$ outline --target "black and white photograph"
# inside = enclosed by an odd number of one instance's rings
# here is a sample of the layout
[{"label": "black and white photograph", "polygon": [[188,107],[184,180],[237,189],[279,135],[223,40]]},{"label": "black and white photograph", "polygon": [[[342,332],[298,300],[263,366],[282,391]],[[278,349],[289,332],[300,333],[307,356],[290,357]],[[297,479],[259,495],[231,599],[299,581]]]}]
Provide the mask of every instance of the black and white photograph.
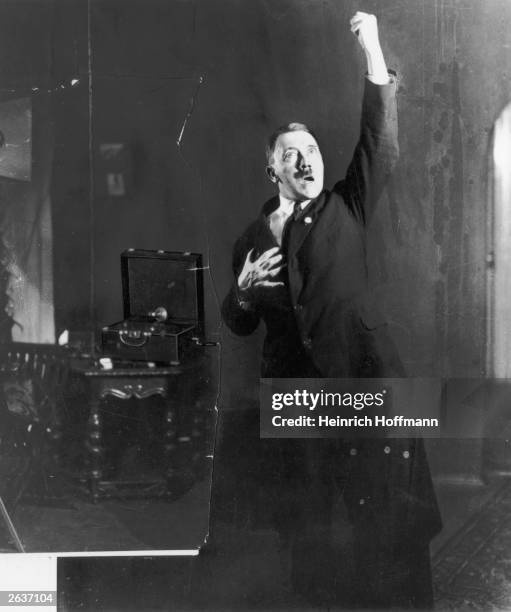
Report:
[{"label": "black and white photograph", "polygon": [[56,558],[56,610],[158,611],[511,610],[511,48],[511,3],[506,0],[0,0],[0,557],[16,565],[37,554]]}]

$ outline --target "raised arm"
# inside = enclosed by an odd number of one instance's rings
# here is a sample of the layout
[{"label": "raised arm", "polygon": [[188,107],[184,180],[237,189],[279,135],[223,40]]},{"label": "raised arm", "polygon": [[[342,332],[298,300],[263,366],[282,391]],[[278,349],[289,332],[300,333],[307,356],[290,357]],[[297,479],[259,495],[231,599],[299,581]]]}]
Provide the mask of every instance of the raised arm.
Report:
[{"label": "raised arm", "polygon": [[398,131],[396,102],[395,97],[396,84],[395,79],[388,71],[380,44],[376,16],[358,12],[349,23],[365,53],[367,61],[367,75],[362,106],[360,137],[346,175],[345,179],[335,185],[334,190],[339,192],[356,217],[363,223],[367,223],[382,192],[384,186],[398,158],[399,150],[397,137]]}]

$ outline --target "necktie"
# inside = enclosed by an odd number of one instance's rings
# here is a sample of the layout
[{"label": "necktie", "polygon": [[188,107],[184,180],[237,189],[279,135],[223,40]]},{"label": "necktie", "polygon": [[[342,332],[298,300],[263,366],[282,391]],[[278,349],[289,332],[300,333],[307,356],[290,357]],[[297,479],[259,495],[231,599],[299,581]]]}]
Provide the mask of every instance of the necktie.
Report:
[{"label": "necktie", "polygon": [[282,228],[281,243],[282,251],[286,252],[287,248],[288,240],[292,224],[298,221],[302,212],[301,203],[298,201],[293,204],[293,211],[287,218]]}]

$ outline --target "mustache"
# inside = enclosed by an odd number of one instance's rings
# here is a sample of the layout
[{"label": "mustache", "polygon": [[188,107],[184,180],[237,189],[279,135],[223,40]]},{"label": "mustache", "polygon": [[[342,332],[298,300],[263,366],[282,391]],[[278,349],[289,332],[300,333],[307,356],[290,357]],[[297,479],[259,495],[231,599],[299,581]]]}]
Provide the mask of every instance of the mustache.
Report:
[{"label": "mustache", "polygon": [[313,181],[315,180],[314,173],[313,171],[309,170],[305,171],[301,171],[297,172],[294,176],[298,179],[302,179],[306,180]]}]

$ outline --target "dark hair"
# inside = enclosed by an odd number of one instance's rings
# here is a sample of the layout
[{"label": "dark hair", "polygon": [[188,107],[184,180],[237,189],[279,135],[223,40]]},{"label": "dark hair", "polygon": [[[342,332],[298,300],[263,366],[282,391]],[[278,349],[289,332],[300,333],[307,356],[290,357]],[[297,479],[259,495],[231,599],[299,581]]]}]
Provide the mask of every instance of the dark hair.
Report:
[{"label": "dark hair", "polygon": [[272,160],[273,155],[275,148],[276,142],[279,136],[283,134],[295,131],[302,131],[306,132],[310,134],[317,140],[315,133],[305,124],[297,122],[292,122],[287,124],[283,125],[278,128],[272,133],[268,139],[266,147],[266,153],[267,163],[270,164]]}]

